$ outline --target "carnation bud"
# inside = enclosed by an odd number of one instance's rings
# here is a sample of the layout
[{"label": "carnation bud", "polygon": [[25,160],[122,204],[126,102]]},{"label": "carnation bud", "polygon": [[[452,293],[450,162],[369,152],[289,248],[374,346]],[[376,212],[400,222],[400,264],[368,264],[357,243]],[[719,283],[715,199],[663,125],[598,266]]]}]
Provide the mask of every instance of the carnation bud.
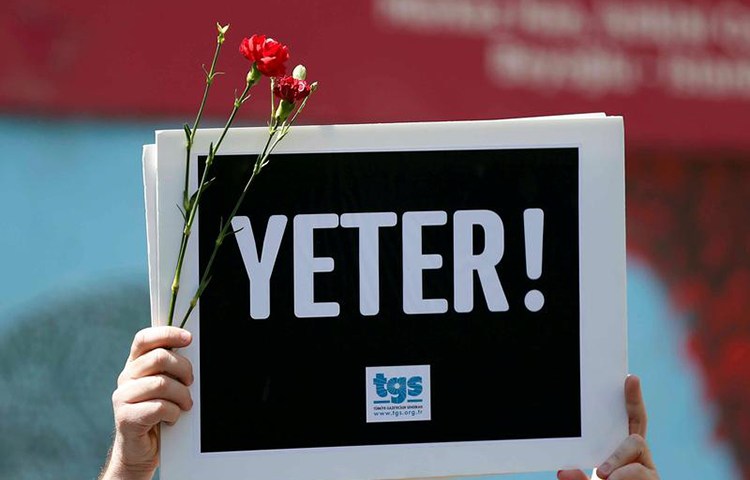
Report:
[{"label": "carnation bud", "polygon": [[262,73],[258,69],[254,62],[252,66],[248,72],[246,77],[246,81],[249,86],[253,86],[262,78]]},{"label": "carnation bud", "polygon": [[229,28],[229,23],[225,26],[223,26],[217,22],[217,25],[216,23],[218,34],[217,41],[219,44],[223,44],[225,37],[225,35]]},{"label": "carnation bud", "polygon": [[302,65],[300,64],[295,67],[292,74],[292,77],[298,80],[305,80],[307,75],[307,73],[306,68]]},{"label": "carnation bud", "polygon": [[274,116],[277,123],[283,123],[288,117],[294,108],[295,103],[285,100],[281,100],[278,106]]}]

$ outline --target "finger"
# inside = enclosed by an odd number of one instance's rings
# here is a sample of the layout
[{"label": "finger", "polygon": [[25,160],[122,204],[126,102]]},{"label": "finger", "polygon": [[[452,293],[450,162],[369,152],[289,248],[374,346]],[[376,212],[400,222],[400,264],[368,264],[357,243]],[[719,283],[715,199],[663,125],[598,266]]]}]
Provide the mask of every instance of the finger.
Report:
[{"label": "finger", "polygon": [[167,375],[177,380],[186,385],[191,385],[193,381],[193,375],[192,366],[189,360],[183,356],[172,351],[161,348],[157,348],[146,353],[128,363],[118,379],[118,386],[129,380],[161,374]]},{"label": "finger", "polygon": [[173,424],[178,420],[181,413],[181,409],[177,404],[161,399],[156,399],[149,401],[124,405],[116,411],[115,419],[117,429],[121,432],[129,433],[144,434],[149,431],[152,427],[162,422]]},{"label": "finger", "polygon": [[145,353],[156,348],[177,348],[184,347],[190,344],[192,338],[190,332],[181,328],[164,326],[162,327],[152,327],[144,329],[138,332],[135,337],[131,348],[131,352],[128,361],[134,360]]},{"label": "finger", "polygon": [[650,468],[654,468],[650,452],[644,438],[637,434],[632,434],[626,438],[610,456],[597,469],[597,475],[603,479],[607,479],[611,473],[619,468],[632,463],[641,463]]},{"label": "finger", "polygon": [[654,470],[648,468],[642,464],[638,463],[634,463],[622,467],[614,471],[608,478],[610,480],[658,480],[658,476]]},{"label": "finger", "polygon": [[583,471],[579,470],[561,470],[557,472],[557,476],[558,480],[589,480],[589,478]]},{"label": "finger", "polygon": [[170,401],[177,404],[183,410],[189,410],[192,406],[192,399],[188,387],[176,380],[166,375],[155,375],[131,380],[125,383],[116,390],[113,395],[113,404],[116,409],[125,404],[130,404],[149,401],[159,399]]},{"label": "finger", "polygon": [[647,431],[647,414],[644,400],[642,394],[640,380],[636,375],[630,375],[626,378],[625,385],[625,397],[626,409],[628,417],[629,427],[629,434],[637,434],[645,438]]}]

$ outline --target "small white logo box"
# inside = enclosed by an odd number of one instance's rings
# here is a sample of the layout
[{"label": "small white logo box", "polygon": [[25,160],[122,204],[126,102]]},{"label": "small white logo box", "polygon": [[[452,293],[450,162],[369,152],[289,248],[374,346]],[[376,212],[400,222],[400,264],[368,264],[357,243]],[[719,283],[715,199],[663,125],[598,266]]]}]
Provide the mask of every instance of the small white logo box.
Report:
[{"label": "small white logo box", "polygon": [[366,385],[366,423],[416,421],[431,421],[431,414],[430,401],[431,397],[430,380],[430,365],[410,365],[403,366],[366,367],[365,377]]}]

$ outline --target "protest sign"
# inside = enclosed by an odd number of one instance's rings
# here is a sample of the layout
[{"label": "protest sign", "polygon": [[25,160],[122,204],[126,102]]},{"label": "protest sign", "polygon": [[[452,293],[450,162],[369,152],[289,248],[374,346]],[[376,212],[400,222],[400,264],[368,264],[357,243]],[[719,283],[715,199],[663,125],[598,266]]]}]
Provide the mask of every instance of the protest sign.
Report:
[{"label": "protest sign", "polygon": [[[622,392],[626,361],[623,135],[621,118],[594,115],[526,120],[305,127],[295,129],[264,170],[232,220],[232,229],[213,265],[211,281],[189,323],[196,340],[184,353],[192,360],[197,380],[191,389],[196,407],[175,426],[163,428],[162,478],[234,478],[251,475],[262,478],[365,479],[495,473],[591,466],[605,457],[627,433]],[[158,132],[155,149],[149,149],[149,236],[156,323],[165,317],[182,220],[175,204],[180,203],[184,165],[183,132]],[[189,244],[183,289],[195,289],[213,249],[216,235],[247,179],[266,129],[232,129],[212,168],[215,180],[201,202],[196,239]],[[191,171],[200,173],[213,131],[198,132]]]}]

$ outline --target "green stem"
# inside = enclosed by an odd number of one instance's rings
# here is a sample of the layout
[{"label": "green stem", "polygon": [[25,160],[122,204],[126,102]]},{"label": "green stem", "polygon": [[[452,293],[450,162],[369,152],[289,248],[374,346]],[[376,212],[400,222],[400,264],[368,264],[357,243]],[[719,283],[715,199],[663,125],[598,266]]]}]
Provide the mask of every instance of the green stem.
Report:
[{"label": "green stem", "polygon": [[276,106],[275,107],[274,91],[273,93],[274,84],[275,80],[272,78],[270,83],[271,87],[271,92],[270,99],[271,103],[270,120],[272,126],[274,122],[274,117]]},{"label": "green stem", "polygon": [[217,38],[217,44],[209,71],[206,76],[206,84],[201,102],[187,141],[185,163],[186,167],[185,172],[183,196],[184,220],[183,230],[178,260],[172,285],[168,318],[168,325],[172,326],[176,299],[179,290],[180,278],[180,274],[190,231],[187,219],[193,208],[189,201],[190,156],[196,133],[201,121],[211,85],[216,74],[215,69],[223,41],[223,34],[221,32]]},{"label": "green stem", "polygon": [[237,213],[255,177],[261,170],[264,165],[266,160],[278,143],[278,140],[272,144],[271,143],[278,130],[278,127],[272,127],[267,141],[262,152],[257,156],[251,175],[227,219],[223,224],[215,242],[213,250],[210,256],[196,292],[190,301],[190,305],[180,325],[180,329],[184,327],[196,305],[200,296],[208,283],[210,279],[210,272],[215,259],[221,246],[231,227],[231,221]]},{"label": "green stem", "polygon": [[312,94],[304,99],[290,119],[278,125],[272,113],[269,129],[269,136],[263,149],[256,159],[251,175],[227,219],[223,224],[215,242],[214,247],[202,276],[198,287],[190,302],[190,305],[180,324],[181,329],[186,324],[202,293],[210,280],[210,272],[216,257],[221,246],[231,227],[231,221],[237,213],[244,200],[247,193],[254,179],[267,164],[267,159],[281,140],[285,137],[299,114],[304,108],[308,100]]},{"label": "green stem", "polygon": [[186,171],[184,185],[184,198],[188,199],[190,161],[189,163],[191,150],[194,142],[194,139],[202,117],[210,88],[216,74],[215,69],[218,58],[223,42],[217,41],[217,44],[209,71],[206,77],[206,84],[200,106],[192,127],[190,136],[186,150]]},{"label": "green stem", "polygon": [[243,103],[248,99],[247,94],[252,85],[248,83],[240,97],[235,99],[234,107],[226,123],[218,141],[210,149],[209,153],[195,198],[187,215],[184,228],[176,267],[171,290],[170,304],[168,320],[168,325],[172,325],[173,323],[176,300],[179,289],[181,275],[188,242],[193,224],[200,200],[205,190],[208,179],[208,174],[217,152]]}]

